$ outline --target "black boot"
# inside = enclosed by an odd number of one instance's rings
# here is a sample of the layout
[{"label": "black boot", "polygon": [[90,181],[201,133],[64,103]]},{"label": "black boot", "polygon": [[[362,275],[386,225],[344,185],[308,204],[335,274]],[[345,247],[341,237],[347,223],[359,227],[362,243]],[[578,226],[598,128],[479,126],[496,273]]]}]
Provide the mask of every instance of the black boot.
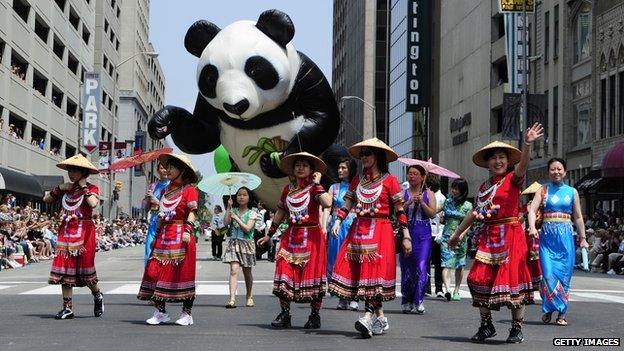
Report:
[{"label": "black boot", "polygon": [[103,313],[104,312],[103,295],[100,291],[97,295],[94,295],[94,316],[96,317],[100,317]]},{"label": "black boot", "polygon": [[477,332],[471,339],[471,341],[476,342],[481,342],[485,340],[486,339],[496,336],[496,332],[492,322],[482,322]]},{"label": "black boot", "polygon": [[275,319],[271,324],[272,327],[280,329],[284,328],[288,328],[291,327],[291,316],[288,310],[283,310]]},{"label": "black boot", "polygon": [[319,329],[321,326],[321,322],[320,315],[316,312],[312,312],[309,316],[308,320],[304,326],[305,329]]},{"label": "black boot", "polygon": [[513,325],[511,329],[510,330],[509,335],[506,341],[508,343],[521,343],[523,340],[523,336],[521,328],[521,325]]},{"label": "black boot", "polygon": [[58,320],[67,319],[73,319],[74,317],[73,311],[72,310],[68,308],[64,308],[64,309],[60,311],[56,314],[54,318]]}]

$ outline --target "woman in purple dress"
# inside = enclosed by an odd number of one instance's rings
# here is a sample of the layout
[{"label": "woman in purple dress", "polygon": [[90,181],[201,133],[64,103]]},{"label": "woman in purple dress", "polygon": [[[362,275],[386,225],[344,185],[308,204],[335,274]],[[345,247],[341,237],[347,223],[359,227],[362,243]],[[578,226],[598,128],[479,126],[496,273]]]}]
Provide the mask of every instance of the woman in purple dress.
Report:
[{"label": "woman in purple dress", "polygon": [[403,196],[405,202],[404,207],[409,220],[408,227],[412,242],[413,252],[408,256],[400,255],[402,306],[403,313],[412,313],[421,314],[425,313],[424,300],[426,286],[428,279],[429,260],[432,244],[432,240],[430,219],[434,217],[437,211],[436,199],[433,192],[424,187],[426,172],[423,167],[416,165],[407,167],[407,175],[409,188],[404,191]]}]

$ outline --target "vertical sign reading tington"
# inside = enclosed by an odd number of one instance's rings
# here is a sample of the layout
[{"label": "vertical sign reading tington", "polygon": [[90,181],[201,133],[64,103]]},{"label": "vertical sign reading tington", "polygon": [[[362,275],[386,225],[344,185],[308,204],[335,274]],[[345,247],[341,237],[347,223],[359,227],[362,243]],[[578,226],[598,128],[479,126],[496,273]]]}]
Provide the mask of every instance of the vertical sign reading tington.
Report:
[{"label": "vertical sign reading tington", "polygon": [[432,69],[431,65],[432,15],[432,6],[430,0],[407,0],[407,55],[406,62],[407,66],[406,73],[406,111],[413,112],[417,111],[422,108],[430,106],[431,83]]},{"label": "vertical sign reading tington", "polygon": [[101,94],[100,79],[100,72],[86,72],[84,78],[82,107],[83,111],[82,134],[82,144],[89,153],[98,148],[100,139],[101,118],[100,111],[100,98]]}]

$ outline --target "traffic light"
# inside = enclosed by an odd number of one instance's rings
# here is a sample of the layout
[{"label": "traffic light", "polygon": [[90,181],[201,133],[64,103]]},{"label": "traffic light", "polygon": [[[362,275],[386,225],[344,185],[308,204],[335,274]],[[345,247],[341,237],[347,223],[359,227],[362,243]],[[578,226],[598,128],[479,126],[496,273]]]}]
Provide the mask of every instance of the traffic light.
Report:
[{"label": "traffic light", "polygon": [[115,190],[117,191],[121,191],[123,188],[123,184],[124,186],[123,182],[118,180],[118,181],[115,182]]}]

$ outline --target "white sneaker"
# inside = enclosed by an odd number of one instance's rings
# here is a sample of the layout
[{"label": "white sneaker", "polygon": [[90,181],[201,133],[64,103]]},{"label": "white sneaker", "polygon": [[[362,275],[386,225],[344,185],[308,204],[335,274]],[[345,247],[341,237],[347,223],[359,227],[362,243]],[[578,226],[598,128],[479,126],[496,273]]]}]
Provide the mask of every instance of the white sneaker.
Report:
[{"label": "white sneaker", "polygon": [[421,314],[425,313],[425,309],[424,304],[421,303],[415,308],[411,311],[417,314]]},{"label": "white sneaker", "polygon": [[351,301],[349,304],[349,309],[353,311],[357,311],[359,307],[358,302],[356,301]]},{"label": "white sneaker", "polygon": [[389,326],[388,322],[387,317],[383,316],[384,317],[377,317],[373,323],[372,329],[372,333],[375,335],[380,335],[384,333],[385,331],[389,330]]},{"label": "white sneaker", "polygon": [[355,324],[355,329],[360,332],[362,338],[371,338],[372,336],[372,331],[373,323],[372,319],[365,316],[358,319]]},{"label": "white sneaker", "polygon": [[402,312],[405,314],[411,313],[414,307],[412,303],[406,303],[401,305]]},{"label": "white sneaker", "polygon": [[151,318],[150,318],[145,322],[151,325],[156,325],[170,321],[170,316],[166,313],[161,313],[160,311],[156,310]]},{"label": "white sneaker", "polygon": [[175,324],[183,326],[193,325],[193,320],[192,316],[186,313],[187,312],[182,312],[179,318],[175,323]]},{"label": "white sneaker", "polygon": [[348,306],[347,305],[347,300],[343,299],[339,299],[338,305],[337,305],[336,309],[339,310],[347,310]]},{"label": "white sneaker", "polygon": [[436,297],[439,298],[445,298],[444,293],[442,291],[438,291],[436,294]]},{"label": "white sneaker", "polygon": [[617,273],[612,269],[610,269],[610,270],[606,272],[606,274],[610,275],[614,275]]}]

